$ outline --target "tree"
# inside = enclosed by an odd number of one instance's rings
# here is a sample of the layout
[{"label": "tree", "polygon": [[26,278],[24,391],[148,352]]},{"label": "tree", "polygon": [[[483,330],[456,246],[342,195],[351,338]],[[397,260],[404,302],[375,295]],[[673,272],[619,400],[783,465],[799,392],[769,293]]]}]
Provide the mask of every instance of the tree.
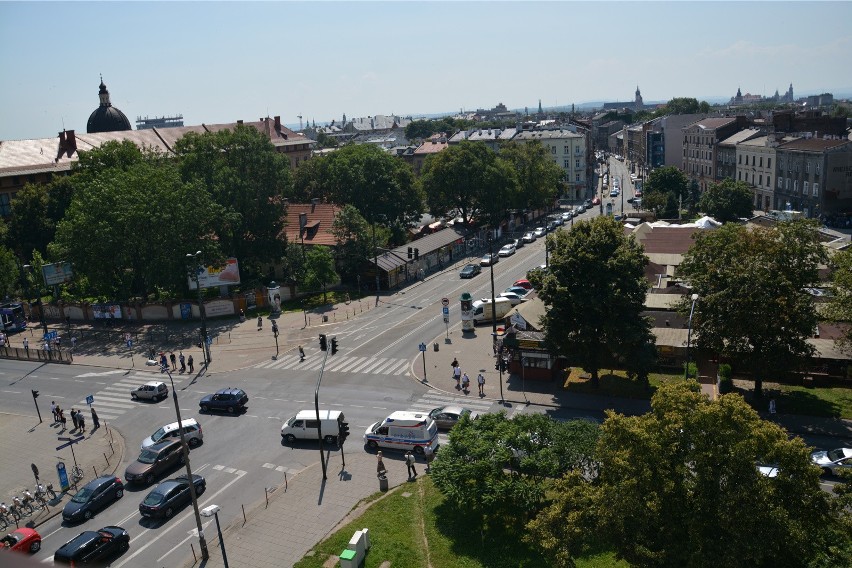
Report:
[{"label": "tree", "polygon": [[284,248],[283,232],[285,215],[283,199],[290,191],[291,182],[288,160],[277,152],[267,137],[253,127],[238,124],[235,130],[224,130],[202,134],[188,133],[175,144],[181,175],[185,182],[198,182],[222,209],[223,214],[211,223],[224,254],[237,257],[249,277],[262,273],[262,265],[276,261],[282,256]]},{"label": "tree", "polygon": [[684,173],[674,166],[668,166],[652,170],[645,184],[643,203],[643,207],[653,210],[660,217],[672,218],[677,216],[680,200],[688,196],[689,182]]},{"label": "tree", "polygon": [[[832,273],[833,294],[828,305],[828,315],[833,321],[847,323],[852,322],[852,250],[844,249],[835,253],[831,259]],[[843,337],[839,342],[842,349],[848,353],[852,353],[852,327],[846,327]]]},{"label": "tree", "polygon": [[[816,224],[810,221],[783,222],[772,228],[751,228],[740,225],[728,224],[714,231],[700,233],[678,269],[678,273],[699,296],[692,319],[693,340],[697,348],[728,358],[752,374],[755,382],[755,397],[762,396],[762,378],[783,374],[802,367],[815,350],[806,340],[811,337],[818,321],[813,299],[804,289],[819,285],[818,266],[826,261],[826,254],[820,242]],[[678,307],[684,315],[690,311],[691,299],[685,296]]]},{"label": "tree", "polygon": [[330,136],[324,132],[319,132],[317,135],[317,144],[319,148],[333,148],[338,146],[338,141],[334,137]]},{"label": "tree", "polygon": [[666,104],[665,111],[668,114],[676,115],[685,114],[694,114],[700,112],[700,105],[696,98],[677,97],[672,99]]},{"label": "tree", "polygon": [[330,161],[327,157],[319,156],[301,163],[294,173],[294,180],[293,187],[287,197],[297,203],[307,203],[316,198],[326,202],[334,201],[331,193],[329,167]]},{"label": "tree", "polygon": [[19,287],[21,271],[14,253],[7,246],[0,245],[0,298],[7,298],[15,294]]},{"label": "tree", "polygon": [[64,216],[73,195],[74,176],[64,176],[56,178],[46,185],[38,184],[26,184],[22,190],[17,193],[11,204],[12,212],[9,222],[10,238],[20,257],[27,263],[31,260],[33,250],[46,255],[48,244],[53,241],[57,224]]},{"label": "tree", "polygon": [[372,245],[369,225],[354,206],[347,205],[335,215],[331,231],[334,235],[336,240],[335,256],[342,280],[350,282],[356,279],[367,258],[371,257]]},{"label": "tree", "polygon": [[498,159],[505,160],[510,163],[516,174],[518,185],[515,203],[511,204],[518,209],[536,209],[552,205],[557,194],[557,189],[563,176],[562,169],[554,162],[540,142],[534,141],[522,144],[508,142],[501,147]]},{"label": "tree", "polygon": [[653,335],[649,333],[649,322],[642,316],[648,287],[644,274],[647,259],[635,238],[625,236],[621,224],[608,217],[596,217],[591,220],[576,223],[571,231],[559,231],[547,237],[551,252],[549,270],[533,272],[532,282],[548,309],[542,320],[546,344],[552,352],[562,354],[591,374],[593,385],[598,386],[598,370],[614,356],[627,360],[637,355],[632,351],[644,349],[644,342],[652,341]]},{"label": "tree", "polygon": [[435,217],[460,216],[466,225],[474,219],[479,223],[495,227],[504,216],[506,209],[516,202],[517,180],[516,173],[508,162],[501,160],[484,143],[464,141],[426,159],[421,179],[430,213]]},{"label": "tree", "polygon": [[[759,417],[739,395],[729,394],[712,401],[701,394],[697,383],[680,381],[663,385],[653,397],[651,413],[628,417],[608,411],[595,454],[600,463],[600,474],[593,484],[577,476],[565,478],[552,492],[554,499],[530,525],[531,539],[540,541],[557,566],[573,566],[572,559],[593,539],[616,552],[617,556],[638,567],[682,566],[687,568],[710,566],[742,567],[763,566],[801,567],[810,565],[835,538],[848,547],[849,533],[843,534],[841,521],[830,496],[819,487],[819,470],[810,463],[808,448],[800,438],[790,439],[784,429]],[[778,465],[777,477],[767,477],[757,470],[756,463]]]},{"label": "tree", "polygon": [[327,284],[334,282],[337,277],[334,264],[334,257],[331,251],[328,247],[320,246],[313,246],[307,251],[306,255],[304,275],[304,283],[307,288],[312,289],[322,288],[323,294],[323,301],[325,304],[326,298],[326,288]]},{"label": "tree", "polygon": [[753,210],[753,193],[747,184],[741,181],[735,181],[731,179],[726,179],[720,182],[711,184],[703,194],[698,203],[698,208],[722,223],[736,221],[740,218],[750,218]]}]

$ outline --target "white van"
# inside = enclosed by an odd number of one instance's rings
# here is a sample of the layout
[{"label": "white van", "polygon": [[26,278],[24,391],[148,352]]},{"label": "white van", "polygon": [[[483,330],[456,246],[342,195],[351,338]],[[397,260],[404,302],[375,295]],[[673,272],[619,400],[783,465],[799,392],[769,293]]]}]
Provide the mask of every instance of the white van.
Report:
[{"label": "white van", "polygon": [[496,311],[496,320],[500,321],[511,311],[512,307],[511,299],[498,297],[492,305],[491,299],[487,298],[474,301],[472,305],[473,311],[473,317],[474,325],[480,322],[489,323],[493,320],[492,311],[492,306]]},{"label": "white van", "polygon": [[438,445],[438,430],[437,425],[427,413],[404,411],[397,411],[381,421],[375,423],[368,427],[364,435],[364,442],[371,450],[381,447],[399,449],[404,451],[411,450],[418,454],[424,454],[424,448],[429,447],[435,452]]},{"label": "white van", "polygon": [[291,444],[297,439],[318,440],[318,425],[320,426],[324,442],[328,444],[335,444],[341,430],[341,425],[346,422],[343,413],[337,410],[319,410],[320,422],[317,421],[317,413],[314,409],[299,411],[296,415],[285,422],[281,429],[281,435],[284,440]]}]

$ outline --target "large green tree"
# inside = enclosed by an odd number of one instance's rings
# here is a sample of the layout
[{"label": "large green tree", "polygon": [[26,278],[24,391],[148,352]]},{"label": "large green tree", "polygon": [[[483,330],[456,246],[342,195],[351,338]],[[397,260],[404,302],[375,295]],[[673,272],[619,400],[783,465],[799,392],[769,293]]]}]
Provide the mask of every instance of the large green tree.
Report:
[{"label": "large green tree", "polygon": [[21,272],[18,261],[13,252],[5,246],[0,245],[0,298],[5,298],[11,296],[21,289]]},{"label": "large green tree", "polygon": [[[136,149],[138,162],[88,171],[74,180],[74,195],[63,220],[58,223],[55,241],[48,247],[51,259],[72,261],[75,269],[75,282],[85,286],[81,293],[109,299],[124,299],[134,296],[145,298],[159,290],[174,294],[186,287],[187,268],[185,254],[191,251],[202,250],[206,259],[222,257],[218,242],[209,231],[222,212],[199,183],[183,182],[173,161]],[[105,158],[114,150],[123,148],[102,147],[94,152]]]},{"label": "large green tree", "polygon": [[[832,320],[846,324],[852,323],[852,249],[845,249],[835,253],[831,259],[832,273],[833,294],[829,304],[827,314]],[[852,326],[847,326],[840,342],[841,348],[848,352],[852,352]]]},{"label": "large green tree", "polygon": [[47,252],[47,246],[54,238],[57,223],[63,218],[73,195],[73,176],[61,176],[45,185],[41,184],[27,184],[12,200],[12,215],[9,220],[10,241],[21,258],[30,263],[34,249],[44,256]]},{"label": "large green tree", "polygon": [[644,196],[642,202],[644,208],[654,211],[658,217],[672,218],[677,216],[681,200],[689,197],[689,182],[684,173],[674,166],[668,166],[655,169],[650,173],[644,187]]},{"label": "large green tree", "polygon": [[[815,350],[808,342],[818,321],[813,299],[804,289],[819,285],[818,267],[827,260],[815,223],[808,221],[794,221],[767,228],[728,224],[719,229],[700,233],[691,249],[686,254],[677,272],[699,296],[692,320],[693,339],[697,347],[719,356],[730,358],[735,366],[751,373],[755,383],[755,396],[761,396],[763,379],[801,368]],[[689,313],[692,300],[685,296],[680,305],[681,313]]]},{"label": "large green tree", "polygon": [[642,316],[648,285],[644,273],[646,258],[641,247],[632,236],[625,236],[622,226],[610,217],[603,216],[576,223],[571,231],[559,231],[547,237],[551,252],[549,270],[533,272],[532,282],[548,309],[542,320],[546,342],[551,351],[562,355],[591,374],[593,384],[598,385],[598,370],[614,358],[626,360],[639,355],[646,356],[646,344],[654,339],[648,331],[650,323]]},{"label": "large green tree", "polygon": [[517,200],[517,174],[509,162],[502,160],[483,143],[464,141],[426,159],[422,172],[422,183],[430,213],[437,217],[453,217],[460,216],[466,225],[475,219],[479,224],[486,224],[490,227],[496,227]]},{"label": "large green tree", "polygon": [[[556,567],[574,566],[573,560],[591,543],[615,551],[618,557],[637,567],[797,567],[833,565],[819,562],[829,548],[848,550],[849,535],[830,496],[819,487],[819,470],[810,463],[809,450],[800,438],[790,439],[784,429],[759,417],[739,395],[729,394],[712,401],[702,394],[697,383],[680,381],[663,385],[653,397],[651,413],[628,417],[608,411],[595,454],[599,462],[599,476],[593,483],[575,475],[566,478],[551,491],[554,500],[529,525],[529,539],[540,543]],[[755,467],[760,463],[778,465],[777,477],[766,476]]]},{"label": "large green tree", "polygon": [[292,191],[288,159],[277,152],[267,137],[252,126],[239,125],[233,130],[224,130],[202,134],[190,133],[174,144],[183,181],[199,184],[221,208],[222,214],[208,225],[216,235],[224,255],[237,257],[248,278],[262,274],[263,265],[278,260],[284,252],[283,230],[285,214],[284,197]]},{"label": "large green tree", "polygon": [[328,284],[334,282],[337,277],[335,270],[334,256],[328,247],[320,246],[312,246],[307,252],[304,267],[304,285],[309,289],[317,289],[321,288],[323,292],[323,302],[326,302],[326,289]]},{"label": "large green tree", "polygon": [[512,166],[516,173],[518,185],[513,206],[518,209],[537,209],[553,205],[559,186],[564,174],[562,170],[550,157],[546,149],[540,142],[534,141],[522,144],[508,142],[500,148],[499,159],[506,160]]},{"label": "large green tree", "polygon": [[369,225],[354,206],[346,205],[335,217],[331,230],[336,240],[335,255],[342,280],[350,283],[356,279],[367,259],[371,256],[373,251]]},{"label": "large green tree", "polygon": [[699,209],[722,223],[736,221],[740,218],[748,218],[752,216],[753,208],[753,195],[751,190],[745,182],[726,179],[720,182],[712,183],[701,196],[698,205]]}]

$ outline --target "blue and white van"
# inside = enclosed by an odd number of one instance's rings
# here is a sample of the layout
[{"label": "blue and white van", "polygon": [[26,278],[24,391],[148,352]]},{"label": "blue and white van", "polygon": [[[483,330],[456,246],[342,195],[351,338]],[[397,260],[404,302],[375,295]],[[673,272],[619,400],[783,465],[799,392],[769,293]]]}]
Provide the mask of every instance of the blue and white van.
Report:
[{"label": "blue and white van", "polygon": [[418,454],[423,454],[427,446],[434,452],[438,448],[438,429],[436,424],[427,413],[404,411],[397,411],[381,421],[375,423],[368,427],[364,435],[364,442],[370,449],[385,448],[399,449],[405,451],[411,450]]}]

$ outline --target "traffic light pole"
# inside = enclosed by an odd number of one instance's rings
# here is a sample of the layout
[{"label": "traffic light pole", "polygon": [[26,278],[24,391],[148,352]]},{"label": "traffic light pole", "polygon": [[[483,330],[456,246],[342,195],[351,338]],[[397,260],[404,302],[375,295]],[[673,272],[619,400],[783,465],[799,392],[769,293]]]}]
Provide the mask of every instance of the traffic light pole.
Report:
[{"label": "traffic light pole", "polygon": [[[327,466],[324,453],[323,441],[323,437],[321,429],[322,421],[321,423],[318,399],[318,394],[326,363],[328,356],[328,350],[325,348],[325,355],[320,370],[315,390],[315,408],[319,443],[323,480],[327,480]],[[325,343],[325,335],[320,335],[321,346]]]},{"label": "traffic light pole", "polygon": [[39,419],[39,423],[43,422],[42,418],[40,414],[40,410],[37,403],[37,400],[36,400],[39,395],[39,391],[30,389],[32,390],[31,391]]}]

